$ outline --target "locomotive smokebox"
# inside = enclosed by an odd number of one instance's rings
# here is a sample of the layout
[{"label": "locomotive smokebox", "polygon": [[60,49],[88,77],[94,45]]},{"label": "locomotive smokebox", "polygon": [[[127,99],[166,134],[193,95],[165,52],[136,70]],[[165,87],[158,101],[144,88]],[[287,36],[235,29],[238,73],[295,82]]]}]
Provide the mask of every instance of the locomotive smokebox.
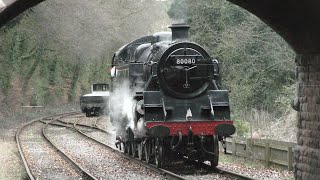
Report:
[{"label": "locomotive smokebox", "polygon": [[183,24],[172,24],[172,25],[168,27],[171,28],[172,34],[172,41],[185,40],[189,39],[188,38],[188,33],[190,26],[186,24],[182,23]]}]

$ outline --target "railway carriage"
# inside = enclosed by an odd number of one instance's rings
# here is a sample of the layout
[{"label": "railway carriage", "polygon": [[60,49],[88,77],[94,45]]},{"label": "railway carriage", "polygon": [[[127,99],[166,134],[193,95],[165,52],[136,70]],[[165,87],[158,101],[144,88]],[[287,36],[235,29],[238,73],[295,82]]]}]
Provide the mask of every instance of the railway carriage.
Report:
[{"label": "railway carriage", "polygon": [[108,109],[109,95],[109,84],[103,83],[96,83],[91,85],[91,93],[87,94],[84,95],[80,97],[80,107],[82,112],[86,114],[87,117],[93,116],[93,115],[97,116],[104,113],[107,113]]},{"label": "railway carriage", "polygon": [[[228,90],[220,90],[217,81],[219,78],[219,62],[213,58],[200,46],[188,40],[188,32],[189,26],[185,24],[174,24],[170,27],[173,32],[163,32],[157,33],[152,36],[146,36],[129,43],[118,50],[113,57],[111,75],[112,91],[115,91],[125,81],[129,82],[130,96],[134,101],[133,114],[133,126],[122,126],[124,133],[118,134],[116,145],[130,155],[135,156],[148,162],[153,162],[157,167],[161,167],[165,159],[172,160],[183,157],[201,162],[206,161],[210,161],[213,167],[217,166],[219,156],[218,143],[220,140],[223,144],[225,138],[235,133],[235,129],[230,118],[230,111]],[[131,121],[127,119],[118,119],[111,115],[112,121]]]}]

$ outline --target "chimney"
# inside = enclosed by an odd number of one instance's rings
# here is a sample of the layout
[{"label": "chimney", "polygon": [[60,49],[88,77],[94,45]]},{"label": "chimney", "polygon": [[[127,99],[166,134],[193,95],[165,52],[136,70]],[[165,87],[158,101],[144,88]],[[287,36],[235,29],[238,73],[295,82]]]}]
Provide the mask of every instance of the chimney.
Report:
[{"label": "chimney", "polygon": [[190,26],[186,24],[182,23],[180,24],[172,24],[172,25],[168,27],[171,28],[172,34],[172,41],[185,40],[189,39],[188,38],[188,33]]}]

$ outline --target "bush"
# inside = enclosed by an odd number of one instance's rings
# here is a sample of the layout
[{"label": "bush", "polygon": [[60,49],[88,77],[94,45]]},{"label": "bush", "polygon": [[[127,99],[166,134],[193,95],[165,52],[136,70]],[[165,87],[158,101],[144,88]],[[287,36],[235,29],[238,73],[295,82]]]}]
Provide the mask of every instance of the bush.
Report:
[{"label": "bush", "polygon": [[241,137],[245,136],[249,133],[250,125],[249,123],[245,121],[240,119],[240,118],[235,117],[233,118],[234,122],[234,125],[236,129],[236,135]]}]

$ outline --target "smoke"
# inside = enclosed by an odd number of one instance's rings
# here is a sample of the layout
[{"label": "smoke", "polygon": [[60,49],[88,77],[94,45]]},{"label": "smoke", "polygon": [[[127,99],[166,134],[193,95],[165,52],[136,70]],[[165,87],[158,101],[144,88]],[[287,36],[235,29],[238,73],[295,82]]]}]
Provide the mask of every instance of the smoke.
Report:
[{"label": "smoke", "polygon": [[190,10],[190,4],[202,3],[200,1],[198,2],[190,2],[187,0],[176,0],[174,1],[173,1],[170,8],[168,12],[169,16],[173,21],[172,23],[175,24],[186,23],[190,16],[192,16],[192,12]]},{"label": "smoke", "polygon": [[147,136],[146,135],[147,130],[144,124],[144,118],[140,118],[137,123],[137,128],[138,132],[137,136],[143,137]]},{"label": "smoke", "polygon": [[116,129],[116,134],[119,135],[124,135],[125,133],[126,128],[129,127],[133,129],[134,125],[134,116],[133,118],[134,107],[136,103],[134,99],[132,97],[129,87],[129,83],[128,81],[124,81],[116,86],[111,94],[109,101],[109,113],[112,123],[112,124]]},{"label": "smoke", "polygon": [[[125,130],[129,127],[134,131],[136,136],[143,137],[145,136],[147,131],[144,124],[144,119],[143,117],[139,119],[135,119],[135,113],[139,113],[139,110],[136,112],[136,107],[137,101],[133,99],[133,92],[142,91],[142,87],[136,85],[134,89],[129,89],[130,85],[128,79],[118,84],[112,89],[114,89],[109,98],[109,113],[113,127],[116,129],[116,135],[122,136],[122,138],[126,138],[126,134]],[[135,79],[133,84],[140,83],[143,81],[139,78]],[[135,125],[136,122],[136,127]]]},{"label": "smoke", "polygon": [[175,19],[174,21],[173,19],[173,24],[187,24],[187,21],[184,19]]}]

